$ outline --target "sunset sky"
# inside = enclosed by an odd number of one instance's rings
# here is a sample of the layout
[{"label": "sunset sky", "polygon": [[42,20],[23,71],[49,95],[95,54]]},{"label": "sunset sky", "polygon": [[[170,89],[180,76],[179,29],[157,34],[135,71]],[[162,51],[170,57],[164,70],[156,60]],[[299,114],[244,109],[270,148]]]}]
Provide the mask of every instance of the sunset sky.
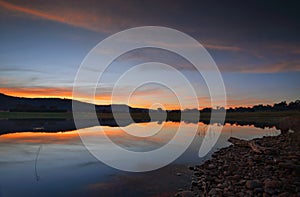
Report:
[{"label": "sunset sky", "polygon": [[[83,59],[94,46],[107,37],[122,30],[129,28],[141,26],[163,26],[173,28],[188,34],[200,42],[209,52],[218,66],[223,76],[228,98],[228,107],[235,106],[249,106],[261,103],[266,104],[285,100],[289,102],[300,98],[300,12],[296,1],[221,1],[212,3],[196,1],[129,1],[116,0],[108,1],[60,1],[56,0],[46,1],[0,0],[0,93],[11,95],[29,97],[51,97],[72,98],[72,88],[76,73]],[[149,49],[124,54],[113,63],[107,76],[113,75],[133,65],[155,59],[168,63],[185,74],[196,89],[201,108],[209,105],[209,96],[203,80],[184,60],[168,52]],[[145,87],[141,87],[135,94],[130,104],[134,106],[143,106],[148,107],[153,103],[160,102],[170,109],[177,106],[171,92],[154,84]],[[111,85],[105,84],[98,88],[96,96],[98,104],[108,104],[110,97]],[[134,84],[127,83],[118,91],[121,98],[126,93],[126,88]],[[139,76],[146,75],[154,71],[150,70],[140,70]],[[172,74],[165,76],[172,78]]]}]

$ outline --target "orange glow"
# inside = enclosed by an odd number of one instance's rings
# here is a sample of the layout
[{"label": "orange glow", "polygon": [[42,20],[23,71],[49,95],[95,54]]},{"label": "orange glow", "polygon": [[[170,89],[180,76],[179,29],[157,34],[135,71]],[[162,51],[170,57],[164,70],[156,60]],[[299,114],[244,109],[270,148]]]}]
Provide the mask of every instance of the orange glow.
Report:
[{"label": "orange glow", "polygon": [[53,88],[47,87],[49,88],[0,88],[0,92],[7,95],[12,96],[20,97],[33,98],[44,98],[48,97],[63,98],[72,98],[72,90],[67,88]]},{"label": "orange glow", "polygon": [[244,99],[228,99],[227,102],[227,108],[233,107],[231,108],[242,107],[252,107],[253,105],[262,104],[270,104],[274,102],[270,99],[262,99],[250,98],[246,98]]},{"label": "orange glow", "polygon": [[[61,98],[72,99],[72,89],[70,88],[55,88],[51,87],[39,88],[5,88],[1,87],[0,90],[1,93],[11,96],[30,98]],[[95,104],[103,105],[104,104],[111,104],[111,97],[110,93],[104,93],[106,94],[96,95],[95,98]],[[151,107],[152,104],[150,99],[139,97],[139,104],[131,103],[130,102],[130,106],[134,107],[147,108]],[[84,102],[94,103],[93,101],[88,98],[84,95],[80,95],[82,96],[73,99],[78,100]],[[175,104],[164,104],[165,109],[170,110],[174,109],[178,109],[181,107]],[[119,99],[123,96],[121,95],[116,95],[118,96],[114,99],[118,102],[116,103],[114,104],[125,104],[117,101],[120,100],[125,100],[123,99]],[[146,96],[148,92],[144,92],[142,96]]]},{"label": "orange glow", "polygon": [[[80,135],[97,137],[105,134],[121,144],[126,143],[128,139],[134,141],[136,140],[140,142],[141,138],[129,135],[119,127],[102,127],[102,130],[98,127],[92,127],[90,128],[82,129],[78,130],[63,132],[50,133],[44,132],[26,132],[16,133],[4,134],[0,136],[0,143],[11,143],[9,142],[18,143],[41,144],[57,144],[76,143],[81,143],[80,137],[78,132],[80,132]],[[167,139],[162,138],[166,133],[160,133],[154,136],[150,137],[147,141],[155,143],[160,143]],[[169,134],[173,134],[172,129],[176,129],[180,124],[176,122],[166,122],[163,126],[164,128],[171,129]],[[152,127],[157,124],[154,121],[149,123],[144,123],[144,125],[138,125],[141,127],[136,127],[136,125],[131,125],[127,126],[132,128],[139,129],[142,133],[144,130],[144,126]]]},{"label": "orange glow", "polygon": [[[80,8],[75,9],[75,8],[56,6],[58,7],[49,6],[44,10],[17,5],[0,0],[0,5],[6,9],[12,11],[26,14],[35,17],[48,20],[70,25],[76,27],[78,27],[98,32],[102,32],[107,33],[111,32],[114,28],[113,24],[113,20],[118,23],[122,23],[123,18],[113,18],[104,14],[101,12],[94,13],[82,11]],[[99,13],[102,14],[99,17]]]},{"label": "orange glow", "polygon": [[56,16],[44,13],[40,11],[32,9],[19,6],[9,3],[2,1],[0,1],[0,5],[7,9],[14,11],[17,11],[32,15],[36,16],[50,20],[56,21],[64,23],[68,22],[63,18]]},{"label": "orange glow", "polygon": [[62,143],[73,141],[80,141],[80,138],[77,132],[78,131],[72,131],[70,132],[63,132],[53,133],[33,132],[16,133],[1,135],[0,138],[0,142],[2,143],[14,141],[12,142],[17,143],[34,143],[32,144],[39,143],[47,143],[45,144],[51,143],[64,144]]},{"label": "orange glow", "polygon": [[[62,98],[72,99],[72,88],[55,88],[51,87],[39,88],[5,88],[1,87],[0,90],[1,93],[11,96],[30,98]],[[264,99],[247,98],[243,99],[227,99],[227,108],[233,108],[242,106],[245,107],[250,107],[257,104],[268,104],[274,102],[270,99]],[[139,102],[138,103],[132,102],[129,103],[130,106],[135,107],[146,108],[150,108],[152,104],[150,99],[143,99],[143,97],[137,97]],[[96,95],[95,100],[95,104],[111,104],[111,96],[108,92],[107,94]],[[210,98],[208,97],[200,97],[198,98],[200,109],[207,107],[211,107]],[[180,109],[180,106],[176,103],[177,104],[172,104],[164,104],[164,109],[169,110]],[[76,98],[76,100],[92,103],[94,102],[90,100],[83,94],[80,98]],[[142,96],[146,96],[148,92],[144,92]],[[118,104],[125,104],[120,102]],[[121,95],[117,97],[123,97]],[[115,99],[118,100],[118,98]]]},{"label": "orange glow", "polygon": [[[132,135],[128,135],[122,128],[116,127],[100,127],[94,127],[76,130],[72,131],[51,133],[43,132],[27,132],[4,134],[0,136],[0,143],[11,143],[9,142],[18,143],[43,144],[56,144],[77,143],[81,143],[78,131],[80,135],[87,136],[100,137],[105,134],[115,141],[121,144],[125,144],[129,141],[141,141],[141,138]],[[178,128],[181,123],[177,122],[164,122],[162,126],[163,132],[159,132],[151,137],[144,138],[142,139],[149,142],[158,143],[162,143],[166,142],[171,139],[176,132]],[[253,135],[257,133],[261,132],[262,128],[257,128],[253,125],[245,126],[241,126],[234,124],[233,125],[226,123],[223,128],[222,133],[230,134],[233,133],[238,133],[242,128],[247,133]],[[146,127],[150,129],[158,126],[156,122],[150,122],[148,123],[144,123],[134,124],[127,126],[127,129],[132,130],[134,129],[144,133]],[[205,123],[199,122],[198,125],[198,135],[205,136],[208,127]],[[274,133],[280,132],[275,128],[263,129]],[[185,124],[184,128],[188,131],[190,127],[193,127],[193,124]]]}]

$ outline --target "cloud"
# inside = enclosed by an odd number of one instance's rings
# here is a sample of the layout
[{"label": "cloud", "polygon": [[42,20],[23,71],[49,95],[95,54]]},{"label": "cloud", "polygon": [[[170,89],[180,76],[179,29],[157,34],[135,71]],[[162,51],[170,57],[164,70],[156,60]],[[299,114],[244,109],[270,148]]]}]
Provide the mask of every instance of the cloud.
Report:
[{"label": "cloud", "polygon": [[231,72],[250,73],[271,73],[290,72],[294,72],[292,71],[299,72],[300,70],[300,61],[298,60],[288,60],[286,61],[281,61],[269,63],[261,63],[253,65],[249,64],[243,64],[241,61],[240,65],[234,64],[236,65],[222,66],[220,67],[221,71],[227,72]]},{"label": "cloud", "polygon": [[269,50],[271,50],[275,51],[279,54],[280,53],[285,53],[283,54],[287,53],[296,55],[300,55],[300,48],[298,44],[296,43],[291,43],[293,44],[287,43],[274,43],[272,44],[271,44],[267,46]]},{"label": "cloud", "polygon": [[10,88],[4,87],[0,87],[0,92],[8,95],[22,97],[54,97],[67,98],[71,98],[72,96],[72,90],[69,88],[64,88],[44,87],[12,87],[14,88],[8,87]]},{"label": "cloud", "polygon": [[21,6],[10,3],[0,0],[0,6],[8,10],[15,12],[21,13],[38,18],[44,19],[61,23],[94,31],[107,33],[113,31],[122,27],[123,25],[122,18],[107,14],[100,11],[96,13],[95,11],[91,12],[83,9],[79,6],[74,6],[70,7],[64,6],[62,7],[58,4],[54,4],[58,6],[43,6],[44,10],[40,9],[32,8],[35,4],[28,6]]},{"label": "cloud", "polygon": [[17,67],[19,68],[11,67],[1,66],[0,68],[0,72],[23,72],[38,73],[44,73],[41,71],[29,68],[25,68]]},{"label": "cloud", "polygon": [[216,50],[229,51],[243,51],[243,49],[239,47],[235,46],[218,45],[209,44],[203,44],[204,47],[210,49]]},{"label": "cloud", "polygon": [[274,99],[270,99],[256,98],[251,97],[247,98],[243,98],[237,99],[237,96],[233,96],[233,94],[230,99],[227,100],[227,108],[232,107],[250,107],[254,105],[261,104],[270,104],[274,103]]}]

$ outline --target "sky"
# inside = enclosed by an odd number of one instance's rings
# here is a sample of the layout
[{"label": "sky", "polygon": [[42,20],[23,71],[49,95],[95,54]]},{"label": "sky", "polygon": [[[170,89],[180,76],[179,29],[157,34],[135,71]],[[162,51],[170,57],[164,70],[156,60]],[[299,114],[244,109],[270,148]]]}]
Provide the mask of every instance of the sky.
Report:
[{"label": "sky", "polygon": [[[60,1],[56,0],[46,1],[0,0],[0,92],[10,95],[26,97],[49,97],[72,98],[72,89],[77,72],[82,62],[91,49],[107,37],[125,29],[142,26],[161,26],[175,29],[190,35],[205,47],[217,65],[223,77],[227,96],[227,107],[250,106],[257,104],[271,104],[275,102],[285,101],[289,102],[299,99],[300,86],[300,14],[296,1],[170,1],[124,1],[120,0],[104,1],[89,0],[85,1]],[[168,51],[150,48],[132,51],[122,55],[111,64],[104,77],[97,88],[95,100],[97,104],[111,104],[112,79],[117,79],[127,70],[138,64],[149,61],[158,61],[171,65],[186,76],[194,88],[201,108],[210,106],[210,96],[204,80],[185,59]],[[132,106],[145,107],[150,107],[156,103],[161,103],[165,109],[178,108],[178,100],[171,90],[158,84],[149,84],[137,88],[127,103]],[[173,83],[182,94],[186,88],[184,84],[174,78],[172,71],[166,73],[155,66],[150,66],[136,71],[135,75],[144,78],[151,74],[169,79]],[[133,80],[128,80],[118,87],[116,98],[113,103],[124,103],[129,90],[135,85]],[[88,101],[83,94],[78,100]],[[191,103],[189,108],[195,108]]]}]

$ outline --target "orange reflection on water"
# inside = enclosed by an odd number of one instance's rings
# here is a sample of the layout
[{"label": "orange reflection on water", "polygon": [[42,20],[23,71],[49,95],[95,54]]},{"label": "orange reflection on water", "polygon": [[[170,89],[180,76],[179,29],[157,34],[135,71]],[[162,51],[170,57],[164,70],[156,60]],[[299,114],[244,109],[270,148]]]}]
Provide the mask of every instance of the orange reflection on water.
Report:
[{"label": "orange reflection on water", "polygon": [[0,143],[11,143],[9,142],[18,143],[42,143],[47,144],[54,143],[61,144],[73,142],[78,142],[80,139],[77,131],[72,131],[68,132],[59,132],[55,133],[37,132],[32,132],[14,133],[2,135],[0,137]]},{"label": "orange reflection on water", "polygon": [[[151,122],[147,123],[135,124],[128,125],[125,129],[134,133],[138,134],[140,132],[151,132],[150,129],[160,128],[155,134],[148,137],[139,137],[129,134],[120,127],[110,127],[106,126],[100,127],[99,126],[71,131],[63,132],[48,133],[44,132],[29,132],[15,133],[0,135],[0,143],[16,143],[39,144],[75,144],[81,143],[79,132],[81,136],[90,136],[94,138],[100,137],[106,135],[112,139],[115,143],[127,145],[128,144],[145,142],[150,143],[159,144],[166,143],[173,138],[178,130],[180,123],[178,122],[164,122],[160,124],[156,122]],[[274,128],[264,128],[266,129],[257,128],[254,126],[240,126],[236,125],[224,124],[222,131],[223,135],[232,135],[237,136],[241,133],[248,136],[253,136],[260,135],[263,133],[267,133],[275,135],[280,132]],[[198,123],[198,130],[197,135],[204,137],[207,133],[208,125],[202,123]],[[193,133],[191,129],[195,128],[195,123],[183,123],[183,127],[185,135],[192,135]]]},{"label": "orange reflection on water", "polygon": [[[121,143],[125,141],[137,141],[144,140],[161,143],[161,142],[171,138],[176,131],[176,128],[178,128],[179,124],[178,122],[168,122],[166,123],[162,123],[162,130],[155,135],[148,138],[143,138],[134,136],[127,133],[121,128],[117,127],[109,127],[105,126],[100,128],[99,126],[71,131],[61,132],[52,132],[54,133],[46,132],[28,132],[12,133],[8,134],[0,135],[0,143],[16,143],[39,144],[41,143],[46,144],[64,144],[77,143],[81,142],[79,134],[81,135],[88,136],[99,137],[105,134],[115,141],[119,141]],[[153,128],[158,123],[154,122],[149,122],[151,123],[133,124],[126,127],[131,130],[136,130],[140,132],[144,132],[149,129]]]}]

